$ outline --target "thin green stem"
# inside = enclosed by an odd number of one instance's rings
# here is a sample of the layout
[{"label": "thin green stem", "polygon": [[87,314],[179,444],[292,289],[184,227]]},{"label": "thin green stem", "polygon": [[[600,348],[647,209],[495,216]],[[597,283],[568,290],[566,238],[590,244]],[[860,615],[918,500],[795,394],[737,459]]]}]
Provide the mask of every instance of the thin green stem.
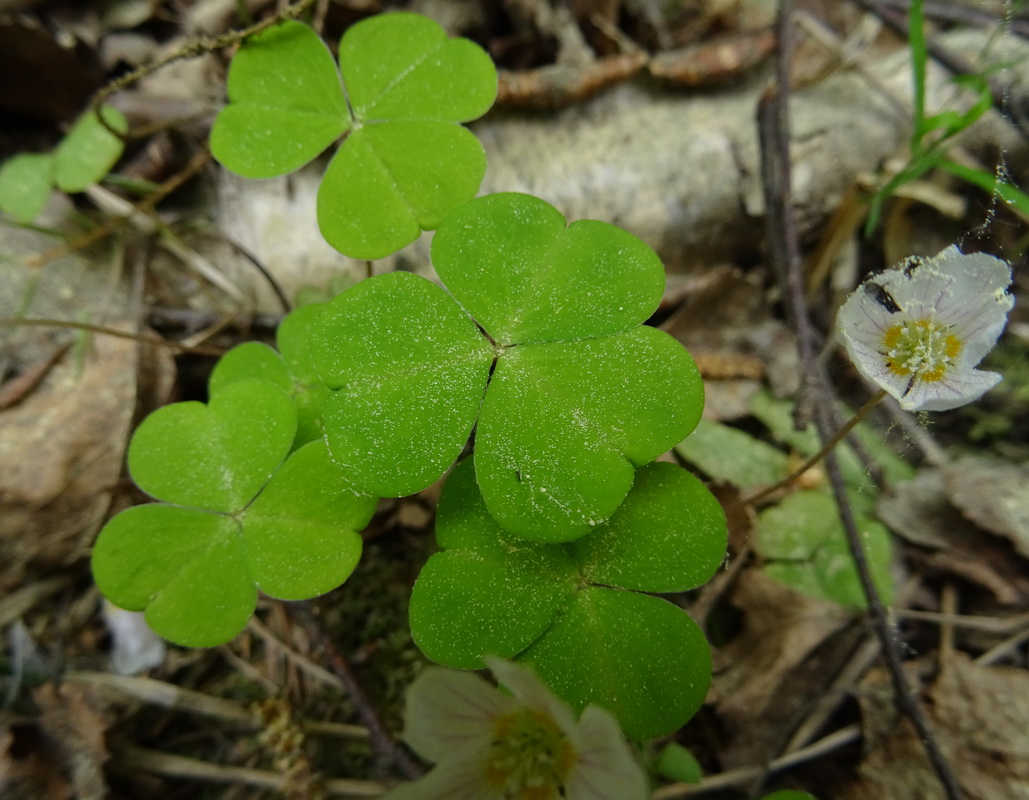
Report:
[{"label": "thin green stem", "polygon": [[763,499],[778,490],[787,487],[795,481],[809,469],[823,459],[829,452],[833,450],[848,433],[871,412],[886,395],[886,390],[880,389],[827,441],[819,451],[810,457],[799,467],[779,482],[763,488],[743,498],[743,503],[754,503]]}]

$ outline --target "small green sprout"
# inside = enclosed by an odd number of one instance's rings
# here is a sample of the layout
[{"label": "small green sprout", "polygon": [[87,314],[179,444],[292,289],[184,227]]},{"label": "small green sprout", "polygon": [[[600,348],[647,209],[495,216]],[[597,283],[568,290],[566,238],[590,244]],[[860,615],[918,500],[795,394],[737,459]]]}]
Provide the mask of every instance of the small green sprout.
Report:
[{"label": "small green sprout", "polygon": [[[89,111],[80,117],[51,154],[19,154],[6,161],[0,169],[0,209],[18,223],[31,223],[42,211],[54,187],[68,193],[79,193],[103,179],[120,157],[124,148],[124,142],[108,130],[93,111]],[[116,130],[124,132],[128,129],[126,119],[116,108],[104,107],[102,111],[105,120]]]}]

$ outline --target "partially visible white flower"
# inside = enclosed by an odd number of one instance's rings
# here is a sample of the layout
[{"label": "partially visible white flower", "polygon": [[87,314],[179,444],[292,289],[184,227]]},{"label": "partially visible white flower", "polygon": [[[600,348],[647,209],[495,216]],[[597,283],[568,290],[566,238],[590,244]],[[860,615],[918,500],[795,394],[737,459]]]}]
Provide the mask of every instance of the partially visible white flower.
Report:
[{"label": "partially visible white flower", "polygon": [[437,765],[419,781],[401,786],[386,795],[384,800],[645,800],[647,789],[646,776],[633,757],[615,719],[608,712],[595,706],[587,707],[577,723],[571,710],[551,693],[528,668],[488,657],[486,662],[497,679],[511,694],[502,693],[474,674],[434,667],[426,670],[408,689],[404,737],[414,750]]},{"label": "partially visible white flower", "polygon": [[105,599],[103,603],[103,616],[111,633],[112,643],[111,656],[111,666],[116,673],[122,675],[134,675],[159,666],[163,663],[166,653],[166,646],[163,640],[152,631],[146,622],[143,612],[128,611],[115,606]]},{"label": "partially visible white flower", "polygon": [[838,337],[861,374],[887,391],[907,410],[948,410],[976,400],[1003,378],[1000,374],[974,369],[996,343],[1015,300],[1007,291],[1012,279],[1009,264],[986,254],[963,254],[953,245],[931,259],[914,259],[870,278],[841,306],[837,319]]}]

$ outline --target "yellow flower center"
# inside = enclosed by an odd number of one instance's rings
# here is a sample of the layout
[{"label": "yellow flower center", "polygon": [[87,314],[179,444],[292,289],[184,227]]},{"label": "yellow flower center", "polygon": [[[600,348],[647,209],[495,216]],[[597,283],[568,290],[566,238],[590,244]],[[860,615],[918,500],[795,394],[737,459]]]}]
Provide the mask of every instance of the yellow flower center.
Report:
[{"label": "yellow flower center", "polygon": [[897,375],[910,375],[914,379],[932,382],[941,380],[954,363],[963,348],[963,342],[948,331],[947,327],[932,320],[917,320],[896,325],[887,330],[883,335],[884,351],[888,368]]},{"label": "yellow flower center", "polygon": [[564,796],[563,788],[576,760],[575,750],[563,732],[549,716],[533,710],[521,709],[499,717],[494,723],[491,751],[485,779],[503,794],[505,800],[558,800]]}]

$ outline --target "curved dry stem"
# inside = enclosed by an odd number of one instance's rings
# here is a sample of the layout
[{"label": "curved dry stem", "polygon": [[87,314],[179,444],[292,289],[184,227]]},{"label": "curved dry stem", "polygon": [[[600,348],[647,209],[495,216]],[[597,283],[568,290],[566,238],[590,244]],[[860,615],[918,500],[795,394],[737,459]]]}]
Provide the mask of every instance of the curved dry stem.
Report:
[{"label": "curved dry stem", "polygon": [[154,132],[151,128],[135,131],[130,130],[123,133],[114,129],[100,113],[102,106],[111,95],[131,85],[137,81],[176,61],[194,58],[237,44],[247,38],[282,22],[297,17],[313,4],[316,0],[298,0],[298,2],[288,7],[278,14],[246,28],[229,32],[213,38],[203,38],[189,43],[179,50],[142,66],[113,80],[99,90],[92,100],[91,107],[101,124],[111,133],[126,142],[149,135]]},{"label": "curved dry stem", "polygon": [[[780,47],[777,54],[775,82],[758,103],[758,116],[761,168],[767,212],[768,245],[785,297],[790,319],[795,331],[808,388],[818,394],[814,417],[822,441],[832,439],[832,424],[829,413],[831,393],[825,376],[815,357],[815,335],[808,318],[799,253],[799,239],[792,207],[791,168],[789,145],[789,69],[792,52],[791,0],[780,0],[776,30]],[[835,454],[828,452],[825,462],[840,518],[868,605],[872,627],[880,641],[892,681],[898,708],[909,718],[916,730],[948,800],[961,800],[963,794],[950,763],[944,755],[924,713],[912,692],[905,674],[899,642],[874,583]]]},{"label": "curved dry stem", "polygon": [[225,352],[220,349],[187,345],[182,343],[157,337],[144,336],[130,332],[94,324],[68,320],[33,318],[20,319],[14,318],[0,319],[0,328],[17,327],[53,327],[79,330],[121,338],[168,348],[182,352],[187,352],[199,355],[220,357]]}]

